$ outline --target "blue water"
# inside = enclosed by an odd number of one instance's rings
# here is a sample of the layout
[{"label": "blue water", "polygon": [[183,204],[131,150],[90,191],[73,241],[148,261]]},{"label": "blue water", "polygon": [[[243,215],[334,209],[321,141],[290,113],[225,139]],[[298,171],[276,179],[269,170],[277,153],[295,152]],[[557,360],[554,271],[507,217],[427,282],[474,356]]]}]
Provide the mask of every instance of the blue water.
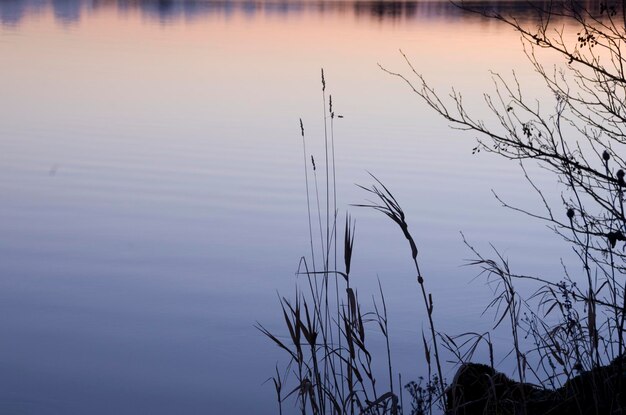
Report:
[{"label": "blue water", "polygon": [[[352,275],[364,298],[375,292],[380,277],[388,299],[396,366],[407,380],[423,374],[420,331],[424,322],[407,246],[399,230],[378,213],[349,206],[367,197],[353,183],[370,184],[369,170],[388,184],[404,207],[419,247],[423,271],[436,302],[436,316],[442,330],[452,332],[491,326],[491,317],[480,316],[491,295],[482,280],[471,282],[477,271],[461,266],[470,253],[460,239],[459,230],[483,250],[493,241],[522,272],[559,270],[558,258],[567,249],[540,224],[500,207],[490,189],[522,205],[536,206],[516,166],[491,155],[471,155],[475,137],[451,130],[420,102],[402,82],[382,72],[376,64],[409,73],[397,49],[402,48],[442,92],[452,84],[465,91],[470,106],[482,115],[481,93],[491,85],[488,70],[518,69],[532,91],[538,84],[526,62],[516,35],[504,28],[465,16],[446,3],[355,3],[160,1],[0,0],[0,313],[0,413],[23,414],[224,414],[275,413],[272,385],[264,383],[287,358],[252,326],[258,321],[281,333],[277,294],[293,294],[298,259],[309,251],[299,118],[304,118],[310,152],[322,163],[322,105],[319,71],[323,65],[337,111],[345,116],[335,124],[339,217],[349,208],[358,222]],[[550,179],[540,175],[536,179],[559,197]]]}]

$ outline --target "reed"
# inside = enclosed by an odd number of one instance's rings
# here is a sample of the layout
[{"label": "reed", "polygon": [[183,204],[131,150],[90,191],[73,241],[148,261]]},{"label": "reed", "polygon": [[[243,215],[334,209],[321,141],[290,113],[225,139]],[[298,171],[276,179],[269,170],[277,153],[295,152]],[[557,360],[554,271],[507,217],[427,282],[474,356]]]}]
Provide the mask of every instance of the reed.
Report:
[{"label": "reed", "polygon": [[[437,335],[433,315],[434,306],[431,293],[426,293],[425,282],[421,272],[417,258],[418,256],[418,250],[414,239],[409,231],[404,212],[398,202],[386,186],[379,180],[375,176],[370,174],[376,183],[369,188],[358,185],[363,189],[378,198],[378,201],[367,204],[358,204],[355,206],[371,208],[384,214],[399,226],[411,249],[411,256],[416,272],[416,278],[420,288],[425,309],[427,314],[434,354],[434,360],[436,365],[441,398],[445,407],[446,403],[444,379],[441,366],[441,357],[439,352]],[[430,367],[430,360],[429,351],[425,341],[424,344],[428,364]]]},{"label": "reed", "polygon": [[[469,331],[458,334],[441,333],[437,330],[434,301],[420,267],[418,244],[410,231],[405,212],[389,188],[373,174],[371,186],[360,186],[373,200],[352,206],[373,209],[385,215],[399,228],[408,245],[428,331],[422,332],[423,358],[428,372],[422,377],[404,384],[398,367],[394,367],[387,301],[379,280],[379,292],[369,307],[362,302],[353,279],[352,263],[355,246],[355,219],[347,212],[343,226],[338,226],[337,191],[334,126],[335,114],[331,94],[326,107],[326,81],[322,70],[322,95],[324,106],[324,180],[318,180],[315,158],[307,152],[303,121],[301,127],[310,250],[310,256],[301,258],[296,275],[305,277],[307,284],[299,284],[293,299],[279,297],[279,303],[286,333],[278,335],[257,322],[257,328],[287,354],[288,362],[283,372],[277,368],[272,380],[277,399],[279,413],[283,414],[285,401],[293,397],[301,414],[405,414],[418,415],[440,413],[463,415],[488,413],[529,415],[540,414],[557,415],[623,413],[626,409],[626,366],[624,332],[626,317],[626,285],[620,277],[626,273],[626,255],[615,247],[626,241],[623,190],[626,186],[623,160],[611,149],[595,152],[600,163],[580,164],[580,147],[575,151],[579,161],[568,157],[548,166],[558,170],[560,180],[571,193],[560,216],[550,207],[523,167],[522,172],[542,201],[547,214],[533,216],[550,222],[556,232],[571,244],[583,271],[575,278],[563,264],[563,274],[558,281],[514,272],[505,257],[494,247],[491,256],[484,255],[461,236],[473,257],[468,263],[492,290],[493,297],[484,310],[494,314],[493,329],[486,332]],[[495,353],[509,350],[515,365],[515,381],[497,370]],[[445,116],[454,119],[431,88],[411,87]],[[383,336],[385,349],[377,355],[370,346],[373,334]],[[536,290],[525,296],[517,287],[519,280],[535,283]],[[495,345],[493,330],[508,330],[508,339]],[[487,350],[487,364],[477,364],[477,350]],[[448,370],[457,367],[455,378],[448,384],[444,376],[446,365]],[[594,201],[604,211],[591,213],[588,205]],[[456,122],[482,128],[466,118]],[[385,371],[375,372],[375,362],[382,362]],[[550,137],[557,145],[566,148],[561,138]],[[545,146],[540,150],[526,146],[523,151],[548,151]],[[309,184],[309,159],[311,163],[313,186]],[[314,187],[314,201],[310,200],[310,187]],[[521,97],[512,98],[521,107]],[[504,202],[496,195],[505,207],[516,209]],[[343,241],[337,233],[343,227]],[[312,213],[312,202],[318,210]]]},{"label": "reed", "polygon": [[[307,153],[303,122],[300,122],[302,141],[309,230],[310,256],[301,258],[297,274],[306,277],[308,285],[298,288],[293,301],[281,296],[280,303],[287,336],[276,335],[257,322],[257,328],[289,356],[288,372],[296,381],[288,388],[289,376],[280,375],[278,369],[272,378],[279,405],[279,412],[283,410],[283,402],[290,397],[295,397],[301,413],[323,414],[400,413],[399,396],[393,388],[393,376],[387,314],[387,304],[382,296],[383,292],[380,286],[381,301],[374,303],[375,314],[365,311],[356,288],[351,283],[351,269],[355,239],[355,221],[348,212],[345,216],[343,240],[338,241],[337,178],[336,172],[334,122],[336,118],[332,95],[327,95],[326,78],[321,70],[324,134],[324,189],[320,189],[320,181],[317,174],[319,168],[313,155]],[[381,390],[373,366],[373,356],[368,345],[367,326],[377,324],[385,338],[387,349],[388,375],[391,390]],[[316,259],[315,239],[320,242],[321,264]],[[343,270],[339,270],[339,242],[343,251]],[[309,180],[310,165],[314,192],[311,202]],[[317,213],[312,212],[311,203],[317,208]],[[312,269],[307,268],[310,261]]]}]

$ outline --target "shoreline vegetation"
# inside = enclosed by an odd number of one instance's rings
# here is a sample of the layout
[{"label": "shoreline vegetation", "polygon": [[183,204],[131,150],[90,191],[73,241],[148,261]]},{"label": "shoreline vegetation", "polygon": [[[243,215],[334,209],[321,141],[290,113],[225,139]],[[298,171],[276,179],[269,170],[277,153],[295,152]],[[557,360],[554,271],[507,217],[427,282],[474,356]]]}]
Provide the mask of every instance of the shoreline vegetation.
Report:
[{"label": "shoreline vegetation", "polygon": [[[84,15],[96,11],[105,11],[122,5],[125,12],[139,13],[149,19],[156,19],[162,21],[172,21],[180,19],[197,19],[204,16],[225,15],[241,15],[250,17],[259,14],[282,16],[296,16],[304,14],[350,14],[359,19],[402,21],[438,19],[463,19],[471,16],[450,2],[443,0],[291,0],[284,1],[272,0],[152,0],[137,1],[133,0],[108,0],[93,2],[78,0],[54,1],[30,0],[6,1],[0,1],[0,22],[12,25],[22,23],[29,11],[41,11],[49,9],[62,24],[70,24],[79,21]],[[535,7],[548,7],[550,0],[489,0],[488,2],[474,1],[475,5],[488,4],[503,13],[512,12],[519,18],[531,18]]]},{"label": "shoreline vegetation", "polygon": [[[293,298],[279,297],[286,333],[272,333],[259,323],[256,327],[287,354],[287,362],[272,377],[279,413],[283,414],[285,401],[294,400],[300,414],[579,414],[616,414],[626,412],[626,285],[624,277],[626,273],[626,173],[626,2],[594,3],[566,0],[535,4],[536,24],[491,9],[483,3],[455,3],[462,11],[507,25],[520,35],[527,58],[554,99],[550,102],[528,101],[518,78],[493,74],[494,92],[483,96],[495,122],[476,119],[464,104],[461,94],[455,90],[441,97],[403,53],[409,73],[380,69],[404,82],[418,98],[457,129],[471,132],[479,137],[473,153],[490,153],[508,159],[521,168],[521,174],[540,203],[536,210],[521,209],[494,195],[503,206],[541,221],[571,247],[579,263],[563,265],[563,273],[553,279],[516,273],[495,247],[491,259],[464,241],[474,257],[470,262],[495,290],[488,308],[496,313],[495,328],[506,328],[510,334],[506,346],[515,362],[515,372],[509,376],[499,372],[493,360],[494,341],[491,332],[450,335],[437,331],[438,316],[428,286],[428,276],[421,273],[418,246],[429,242],[414,240],[404,212],[389,188],[373,175],[371,186],[360,186],[371,200],[352,206],[377,210],[393,221],[406,241],[414,268],[426,324],[421,336],[423,350],[415,355],[426,363],[427,371],[419,381],[404,383],[392,361],[387,306],[381,283],[371,311],[366,311],[352,282],[351,265],[356,226],[348,212],[341,226],[336,194],[334,121],[341,116],[335,114],[322,69],[321,73],[324,132],[324,156],[321,162],[308,153],[305,124],[300,120],[308,219],[310,252],[301,258],[297,274],[304,277]],[[528,172],[535,167],[546,169],[560,186],[559,198],[546,194]],[[368,342],[372,329],[383,334],[386,353],[374,356]],[[444,353],[454,356],[458,370],[450,383],[443,376]],[[562,57],[562,64],[554,67],[543,66],[540,57],[546,51]],[[537,289],[529,296],[523,296],[517,286],[519,281],[532,282]],[[473,361],[478,348],[488,351],[488,365]],[[384,374],[375,369],[374,361],[385,362]]]}]

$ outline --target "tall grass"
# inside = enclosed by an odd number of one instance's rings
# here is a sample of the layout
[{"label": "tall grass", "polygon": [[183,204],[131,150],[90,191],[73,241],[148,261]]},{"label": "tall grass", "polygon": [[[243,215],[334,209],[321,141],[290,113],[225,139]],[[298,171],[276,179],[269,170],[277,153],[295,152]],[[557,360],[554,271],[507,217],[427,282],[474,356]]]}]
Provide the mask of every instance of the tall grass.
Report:
[{"label": "tall grass", "polygon": [[[318,174],[319,169],[314,156],[308,153],[304,122],[300,120],[304,169],[304,186],[306,193],[310,254],[301,258],[297,275],[306,278],[308,284],[299,286],[292,300],[281,296],[279,300],[287,336],[277,335],[258,323],[258,328],[290,357],[285,373],[278,370],[272,378],[281,412],[286,399],[294,396],[301,414],[397,414],[402,413],[402,386],[400,381],[393,381],[399,375],[393,370],[387,306],[382,287],[379,282],[379,297],[372,302],[372,311],[366,311],[356,288],[351,282],[351,269],[355,239],[355,222],[349,212],[345,214],[345,223],[339,227],[338,223],[334,121],[343,116],[335,114],[332,95],[327,95],[326,78],[321,70],[324,133],[323,140],[324,156],[325,188],[320,190]],[[428,365],[435,363],[437,374],[427,382],[435,386],[427,391],[430,395],[427,406],[424,400],[413,413],[429,413],[437,401],[441,407],[445,405],[444,383],[434,323],[432,298],[427,294],[417,259],[417,246],[409,232],[403,211],[395,198],[383,184],[372,176],[377,184],[364,190],[377,197],[375,202],[355,206],[372,208],[384,212],[400,226],[410,245],[412,258],[425,304],[430,325],[430,341],[424,340]],[[386,385],[377,382],[373,353],[369,344],[368,326],[377,330],[384,338],[385,349]],[[425,394],[427,389],[413,382],[409,393]],[[339,248],[343,249],[343,263],[340,270]],[[343,241],[339,242],[340,228],[343,228]],[[321,252],[321,266],[319,258],[315,252]]]},{"label": "tall grass", "polygon": [[[280,414],[285,410],[284,402],[293,399],[300,414],[404,414],[419,415],[443,412],[450,414],[587,414],[622,413],[626,408],[626,378],[624,330],[626,315],[626,286],[618,277],[626,271],[614,260],[625,256],[613,249],[618,241],[626,240],[622,233],[594,235],[593,225],[587,222],[582,204],[569,206],[566,212],[567,221],[562,228],[571,230],[570,240],[582,265],[585,284],[578,285],[564,265],[564,275],[558,282],[513,272],[506,259],[493,247],[493,258],[486,257],[462,237],[474,258],[468,262],[493,290],[493,300],[485,307],[495,315],[493,329],[506,328],[510,336],[507,344],[494,345],[492,333],[468,331],[454,336],[437,331],[434,302],[420,267],[418,243],[411,234],[405,212],[389,188],[373,175],[371,186],[359,186],[371,200],[352,206],[376,210],[385,215],[399,228],[408,245],[428,328],[427,334],[422,332],[423,357],[427,370],[423,377],[405,384],[393,364],[387,302],[379,281],[379,293],[367,310],[353,281],[352,262],[355,245],[355,219],[347,212],[343,225],[338,225],[333,96],[328,95],[323,69],[321,73],[324,132],[324,188],[320,192],[315,157],[308,153],[304,124],[300,119],[310,254],[301,258],[297,273],[307,284],[300,284],[292,298],[280,297],[279,302],[286,333],[278,335],[257,323],[258,329],[287,354],[289,362],[272,377]],[[494,350],[509,349],[515,364],[515,381],[495,371]],[[616,210],[623,211],[623,184],[605,187]],[[538,286],[531,296],[523,296],[516,286],[519,280],[531,281]],[[384,353],[378,356],[370,345],[375,332],[384,338]],[[448,385],[443,371],[446,364],[459,366],[454,380]],[[479,348],[488,351],[488,365],[472,365]],[[596,238],[608,238],[608,247],[601,247]],[[609,176],[608,157],[602,155]],[[592,275],[593,266],[603,274]],[[452,359],[444,362],[444,353]]]},{"label": "tall grass", "polygon": [[[372,356],[366,346],[365,327],[371,317],[362,310],[357,291],[350,286],[350,277],[355,225],[350,215],[346,214],[343,245],[343,271],[338,270],[337,202],[334,131],[335,116],[331,95],[327,100],[326,81],[322,70],[321,74],[324,130],[324,189],[320,191],[318,171],[314,156],[307,153],[304,123],[300,122],[304,168],[304,174],[309,232],[310,255],[301,259],[297,274],[307,279],[308,285],[304,288],[299,286],[294,299],[280,298],[281,311],[288,334],[286,338],[271,333],[260,324],[258,328],[289,355],[287,375],[277,370],[273,379],[281,413],[283,400],[295,395],[301,413],[325,414],[330,413],[371,413],[382,407],[388,407],[393,413],[397,413],[398,404],[395,395],[378,394],[372,363]],[[378,315],[382,326],[386,328],[386,304]],[[286,377],[295,376],[294,388],[286,389]],[[316,252],[321,252],[319,261]]]},{"label": "tall grass", "polygon": [[[445,408],[446,400],[444,392],[445,388],[437,337],[433,315],[434,306],[431,294],[426,292],[425,283],[424,278],[420,270],[418,259],[418,250],[414,239],[409,231],[404,212],[395,198],[389,190],[382,182],[372,175],[376,183],[369,188],[362,186],[358,186],[377,197],[377,200],[368,204],[360,204],[355,206],[372,208],[384,214],[396,224],[399,226],[411,249],[411,257],[415,268],[417,283],[419,284],[425,309],[427,314],[430,331],[435,363],[437,370],[437,376],[440,389],[439,392]],[[425,341],[424,343],[426,358],[429,367],[431,362],[430,356],[430,351]]]}]

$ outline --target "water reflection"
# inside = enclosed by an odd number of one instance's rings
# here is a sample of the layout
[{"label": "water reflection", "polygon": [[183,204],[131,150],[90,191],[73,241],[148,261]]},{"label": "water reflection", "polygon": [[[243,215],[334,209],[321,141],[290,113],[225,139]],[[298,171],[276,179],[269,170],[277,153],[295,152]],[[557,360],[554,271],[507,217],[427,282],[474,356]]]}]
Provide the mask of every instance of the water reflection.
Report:
[{"label": "water reflection", "polygon": [[[350,13],[358,17],[368,17],[383,21],[414,20],[440,18],[461,19],[476,18],[476,15],[466,14],[460,8],[447,1],[385,1],[367,0],[347,1],[269,0],[265,1],[213,0],[1,0],[0,5],[0,21],[5,25],[16,25],[30,15],[35,15],[46,9],[52,10],[56,20],[63,24],[69,24],[79,21],[85,11],[97,11],[105,9],[116,9],[124,13],[137,12],[148,18],[165,23],[171,23],[181,20],[201,19],[213,15],[227,17],[234,14],[240,14],[252,17],[260,15],[297,15],[305,13],[310,14],[343,14]],[[470,3],[473,7],[484,10],[492,10],[499,13],[510,13],[521,19],[532,19],[539,9],[554,7],[550,1],[483,1]],[[590,11],[600,7],[598,2],[586,1],[585,5]]]},{"label": "water reflection", "polygon": [[79,20],[81,13],[81,0],[52,0],[51,6],[54,11],[55,18],[59,21],[63,23],[71,23]]}]

